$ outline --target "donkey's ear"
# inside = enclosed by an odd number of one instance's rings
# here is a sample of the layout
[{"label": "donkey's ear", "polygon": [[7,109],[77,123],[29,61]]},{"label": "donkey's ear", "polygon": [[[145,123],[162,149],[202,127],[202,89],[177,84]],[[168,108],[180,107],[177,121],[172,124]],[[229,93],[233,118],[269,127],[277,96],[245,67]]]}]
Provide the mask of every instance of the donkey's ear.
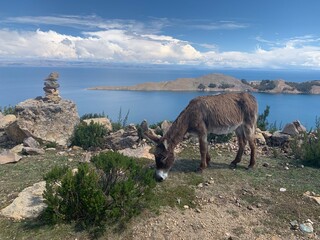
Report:
[{"label": "donkey's ear", "polygon": [[140,125],[142,132],[143,136],[146,137],[152,141],[156,143],[159,143],[160,139],[160,137],[155,134],[152,130],[148,128],[148,123],[144,120]]}]

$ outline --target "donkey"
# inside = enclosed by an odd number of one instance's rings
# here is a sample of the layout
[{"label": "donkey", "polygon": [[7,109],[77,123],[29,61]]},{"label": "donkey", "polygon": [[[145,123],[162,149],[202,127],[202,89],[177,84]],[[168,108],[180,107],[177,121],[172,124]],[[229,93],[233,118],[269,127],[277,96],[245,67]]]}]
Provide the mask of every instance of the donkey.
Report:
[{"label": "donkey", "polygon": [[227,93],[223,94],[208,96],[202,96],[192,99],[187,107],[183,110],[163,137],[158,137],[149,129],[146,120],[141,123],[142,132],[145,136],[157,144],[154,152],[156,164],[156,169],[155,176],[158,181],[163,181],[168,177],[168,173],[174,162],[174,149],[183,139],[187,132],[197,135],[199,140],[201,158],[201,162],[198,171],[202,172],[208,165],[211,159],[208,152],[207,135],[210,133],[219,134],[227,134],[235,131],[237,137],[239,148],[235,160],[231,162],[230,167],[235,168],[240,161],[244,152],[245,146],[249,141],[251,153],[248,169],[253,168],[255,164],[255,150],[254,135],[256,126],[258,106],[255,97],[248,93]]}]

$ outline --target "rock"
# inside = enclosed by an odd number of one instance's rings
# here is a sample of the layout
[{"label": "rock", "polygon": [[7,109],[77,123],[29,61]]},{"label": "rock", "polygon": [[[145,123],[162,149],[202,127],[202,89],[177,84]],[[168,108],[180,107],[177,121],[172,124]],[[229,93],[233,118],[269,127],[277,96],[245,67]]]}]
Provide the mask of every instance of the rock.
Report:
[{"label": "rock", "polygon": [[279,131],[275,131],[270,139],[271,142],[269,143],[273,146],[282,146],[286,143],[289,142],[290,136],[289,134],[285,134]]},{"label": "rock", "polygon": [[299,225],[300,230],[305,233],[313,233],[314,229],[313,230],[313,225],[311,223],[307,222],[308,223],[303,223]]},{"label": "rock", "polygon": [[24,148],[23,144],[18,144],[20,145],[17,145],[9,150],[10,152],[15,153],[17,154],[22,152],[23,146]]},{"label": "rock", "polygon": [[42,195],[45,189],[45,185],[46,185],[45,181],[33,184],[33,186],[25,188],[11,204],[5,208],[0,211],[0,214],[6,217],[15,219],[16,220],[29,219],[33,219],[38,217],[46,207],[46,205],[43,201]]},{"label": "rock", "polygon": [[45,154],[45,151],[43,149],[28,147],[24,147],[22,150],[22,154],[29,155],[41,155]]},{"label": "rock", "polygon": [[280,192],[286,192],[286,188],[280,188]]},{"label": "rock", "polygon": [[0,129],[4,129],[9,125],[15,121],[16,121],[16,116],[12,114],[7,114],[9,115],[5,115],[0,118]]},{"label": "rock", "polygon": [[292,221],[290,223],[291,229],[295,230],[299,229],[299,224],[297,220]]},{"label": "rock", "polygon": [[295,136],[301,133],[306,132],[306,128],[300,123],[300,121],[296,120],[298,121],[295,121],[291,123],[286,124],[283,130],[282,129],[282,133],[289,134],[287,135]]},{"label": "rock", "polygon": [[112,131],[112,126],[111,122],[108,118],[104,117],[102,118],[92,118],[83,120],[83,122],[87,122],[85,123],[90,124],[91,120],[93,123],[97,123],[104,126],[109,132]]},{"label": "rock", "polygon": [[60,95],[59,97],[59,92],[58,88],[61,86],[57,83],[59,76],[60,75],[56,72],[53,72],[49,74],[49,75],[45,80],[44,86],[46,86],[43,89],[45,93],[45,97],[43,100],[50,102],[58,103],[61,99]]},{"label": "rock", "polygon": [[164,120],[161,124],[161,128],[163,132],[163,135],[168,131],[172,124],[173,123],[168,122],[170,121]]},{"label": "rock", "polygon": [[79,118],[76,106],[72,101],[61,99],[58,103],[52,102],[47,102],[40,99],[29,99],[16,105],[16,111],[18,115],[17,121],[11,124],[6,130],[6,132],[11,139],[18,143],[22,143],[24,139],[30,136],[37,140],[45,142],[55,142],[59,145],[64,146],[69,144],[70,138],[74,132],[74,128],[79,122]]},{"label": "rock", "polygon": [[263,132],[258,132],[258,130],[255,134],[255,139],[256,143],[260,145],[264,145],[266,144],[266,140],[263,134],[261,133]]},{"label": "rock", "polygon": [[13,153],[9,151],[6,150],[4,151],[0,154],[0,164],[15,163],[19,161],[22,157],[18,155],[15,153]]},{"label": "rock", "polygon": [[265,167],[269,167],[270,166],[269,163],[265,162],[265,164],[264,162],[262,166]]},{"label": "rock", "polygon": [[29,138],[24,139],[23,144],[25,147],[36,148],[40,148],[40,143],[35,140],[35,139],[31,137],[27,137]]},{"label": "rock", "polygon": [[320,195],[318,195],[309,191],[308,191],[304,193],[303,196],[313,200],[320,205]]},{"label": "rock", "polygon": [[137,130],[134,125],[132,126],[128,125],[130,126],[125,129],[121,129],[118,131],[109,135],[110,136],[105,137],[105,147],[111,149],[116,150],[120,150],[128,148],[132,148],[138,144],[139,138]]},{"label": "rock", "polygon": [[118,151],[121,153],[126,156],[137,158],[145,158],[154,160],[154,155],[150,153],[151,146],[147,145],[143,145],[145,146],[140,146],[135,149],[129,148],[123,149]]}]

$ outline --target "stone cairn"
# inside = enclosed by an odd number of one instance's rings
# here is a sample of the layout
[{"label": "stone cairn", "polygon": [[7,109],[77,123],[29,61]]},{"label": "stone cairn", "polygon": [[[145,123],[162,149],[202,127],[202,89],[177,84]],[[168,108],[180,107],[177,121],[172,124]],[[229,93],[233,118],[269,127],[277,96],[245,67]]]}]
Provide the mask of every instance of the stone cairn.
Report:
[{"label": "stone cairn", "polygon": [[49,76],[43,81],[45,81],[44,84],[45,87],[43,89],[45,93],[45,97],[44,100],[52,102],[57,103],[61,100],[61,98],[59,94],[59,90],[57,89],[61,86],[57,83],[57,81],[59,77],[59,73],[55,72],[53,72],[49,74]]}]

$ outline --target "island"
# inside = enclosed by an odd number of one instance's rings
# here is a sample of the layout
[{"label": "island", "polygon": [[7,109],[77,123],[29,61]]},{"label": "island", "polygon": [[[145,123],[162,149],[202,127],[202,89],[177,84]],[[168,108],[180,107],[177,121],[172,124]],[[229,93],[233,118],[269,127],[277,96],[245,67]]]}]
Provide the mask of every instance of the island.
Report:
[{"label": "island", "polygon": [[130,86],[97,86],[88,89],[91,90],[108,90],[131,91],[198,91],[221,92],[238,92],[242,91],[253,92],[276,93],[301,94],[320,94],[320,80],[307,81],[303,82],[289,82],[281,79],[277,80],[270,80],[248,81],[244,79],[238,79],[234,77],[218,73],[215,73],[195,78],[180,78],[171,81],[153,82],[148,82]]}]

